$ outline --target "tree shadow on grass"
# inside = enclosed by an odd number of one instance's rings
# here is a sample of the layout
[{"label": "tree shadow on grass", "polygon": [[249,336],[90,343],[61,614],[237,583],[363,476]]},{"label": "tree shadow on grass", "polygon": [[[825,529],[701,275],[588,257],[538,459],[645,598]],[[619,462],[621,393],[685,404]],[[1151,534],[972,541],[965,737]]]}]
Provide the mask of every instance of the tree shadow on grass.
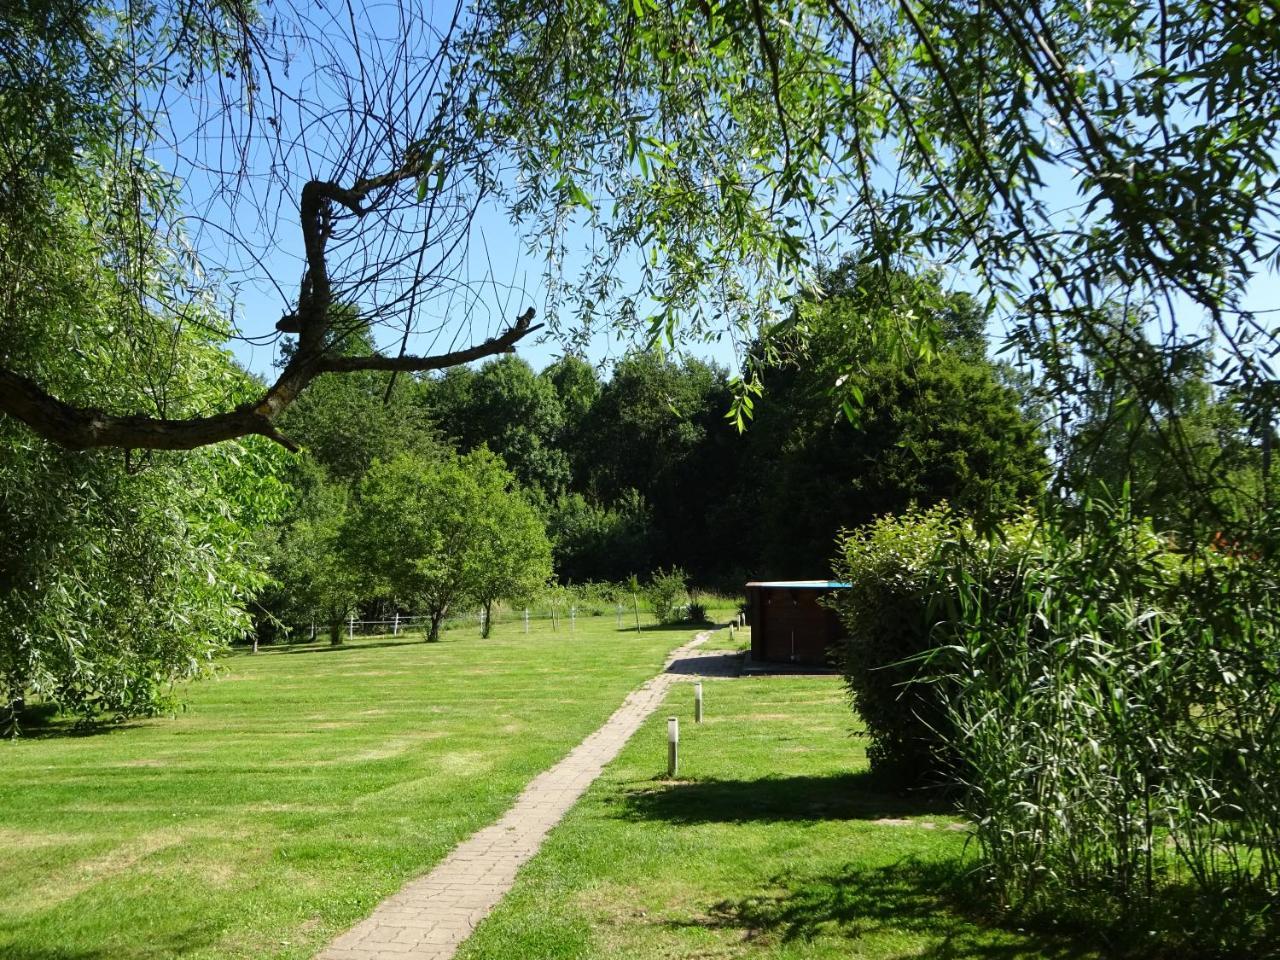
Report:
[{"label": "tree shadow on grass", "polygon": [[623,816],[632,820],[656,820],[686,824],[766,821],[861,820],[950,813],[952,806],[938,795],[922,792],[903,793],[889,790],[869,771],[818,776],[767,777],[753,780],[703,780],[660,785],[630,791],[623,799]]},{"label": "tree shadow on grass", "polygon": [[164,940],[154,940],[135,947],[87,948],[29,945],[0,945],[0,955],[6,960],[159,960],[186,955],[208,947],[216,938],[198,931],[184,935],[175,935]]},{"label": "tree shadow on grass", "polygon": [[260,652],[270,655],[289,655],[345,652],[349,653],[410,645],[425,645],[425,639],[420,635],[398,639],[390,639],[372,642],[354,641],[333,645],[325,641],[284,646],[277,648],[262,648]]},{"label": "tree shadow on grass", "polygon": [[139,727],[138,721],[117,721],[107,718],[90,721],[60,712],[52,703],[29,703],[18,715],[19,740],[32,740],[86,738]]},{"label": "tree shadow on grass", "polygon": [[633,624],[629,626],[615,627],[614,633],[623,635],[630,634],[671,633],[687,632],[688,625],[670,625],[654,624],[642,625],[638,631]]},{"label": "tree shadow on grass", "polygon": [[[925,943],[909,947],[903,956],[945,960],[1074,960],[1097,955],[1080,941],[1070,937],[1010,932],[979,925],[962,908],[975,902],[975,879],[960,861],[925,862],[911,857],[888,866],[865,868],[850,864],[833,873],[809,874],[793,869],[770,879],[766,888],[749,896],[721,901],[700,918],[666,922],[668,927],[737,930],[747,941],[801,943],[821,937],[836,937],[849,941],[850,952],[856,952],[858,940],[907,935]],[[884,944],[876,944],[878,956]]]}]

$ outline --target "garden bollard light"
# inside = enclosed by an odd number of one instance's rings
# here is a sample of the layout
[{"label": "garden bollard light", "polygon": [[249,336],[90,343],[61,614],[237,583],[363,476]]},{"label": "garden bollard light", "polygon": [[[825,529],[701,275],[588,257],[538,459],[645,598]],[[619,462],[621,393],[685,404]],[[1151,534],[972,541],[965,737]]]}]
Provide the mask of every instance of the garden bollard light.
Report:
[{"label": "garden bollard light", "polygon": [[671,715],[668,719],[667,729],[668,749],[668,764],[667,773],[669,779],[674,779],[678,771],[678,757],[679,723],[677,717]]},{"label": "garden bollard light", "polygon": [[694,685],[694,715],[695,723],[700,724],[703,722],[703,685],[701,681],[697,681]]}]

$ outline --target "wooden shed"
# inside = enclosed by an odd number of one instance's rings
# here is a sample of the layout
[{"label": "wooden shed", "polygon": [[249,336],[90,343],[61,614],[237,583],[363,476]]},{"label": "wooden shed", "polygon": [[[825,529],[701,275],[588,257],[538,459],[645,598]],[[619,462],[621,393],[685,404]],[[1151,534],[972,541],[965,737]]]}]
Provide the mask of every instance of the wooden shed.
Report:
[{"label": "wooden shed", "polygon": [[827,665],[830,661],[829,653],[843,637],[843,628],[835,612],[819,601],[834,591],[848,588],[850,584],[833,581],[806,580],[802,581],[755,581],[746,583],[746,595],[752,640],[751,659],[758,662],[779,662],[814,665]]}]

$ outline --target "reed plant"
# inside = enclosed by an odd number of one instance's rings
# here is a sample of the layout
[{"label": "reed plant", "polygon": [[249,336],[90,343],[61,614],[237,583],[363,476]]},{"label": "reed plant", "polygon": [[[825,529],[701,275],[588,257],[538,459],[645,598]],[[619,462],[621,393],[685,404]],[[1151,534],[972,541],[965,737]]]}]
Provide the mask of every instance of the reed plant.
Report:
[{"label": "reed plant", "polygon": [[939,555],[935,576],[934,648],[917,658],[945,705],[941,732],[955,760],[952,770],[974,829],[987,889],[1005,910],[1078,922],[1106,932],[1118,952],[1261,957],[1275,950],[1280,882],[1280,643],[1272,568],[1263,558],[1242,553],[1179,550],[1121,503],[1085,502],[1074,525],[1049,521],[1015,544],[958,539]]}]

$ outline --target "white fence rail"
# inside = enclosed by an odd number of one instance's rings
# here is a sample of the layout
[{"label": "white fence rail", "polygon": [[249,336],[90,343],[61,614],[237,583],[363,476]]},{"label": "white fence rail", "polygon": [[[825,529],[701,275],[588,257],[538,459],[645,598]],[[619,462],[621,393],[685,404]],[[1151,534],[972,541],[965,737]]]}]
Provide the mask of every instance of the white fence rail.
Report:
[{"label": "white fence rail", "polygon": [[[579,620],[590,618],[598,620],[609,618],[620,628],[634,625],[635,615],[631,606],[622,604],[593,604],[588,607],[536,605],[518,607],[494,606],[493,625],[518,626],[527,634],[533,623],[550,622],[553,629],[575,633]],[[356,619],[353,615],[342,621],[341,630],[344,639],[353,639],[358,636],[380,636],[425,635],[430,628],[429,616],[394,614],[387,619]],[[464,614],[448,617],[440,622],[441,632],[470,628],[482,633],[486,614],[482,608]],[[328,624],[318,620],[310,623],[292,626],[288,632],[288,642],[322,641],[328,637]],[[646,610],[640,610],[641,623],[653,623],[652,614]]]}]

